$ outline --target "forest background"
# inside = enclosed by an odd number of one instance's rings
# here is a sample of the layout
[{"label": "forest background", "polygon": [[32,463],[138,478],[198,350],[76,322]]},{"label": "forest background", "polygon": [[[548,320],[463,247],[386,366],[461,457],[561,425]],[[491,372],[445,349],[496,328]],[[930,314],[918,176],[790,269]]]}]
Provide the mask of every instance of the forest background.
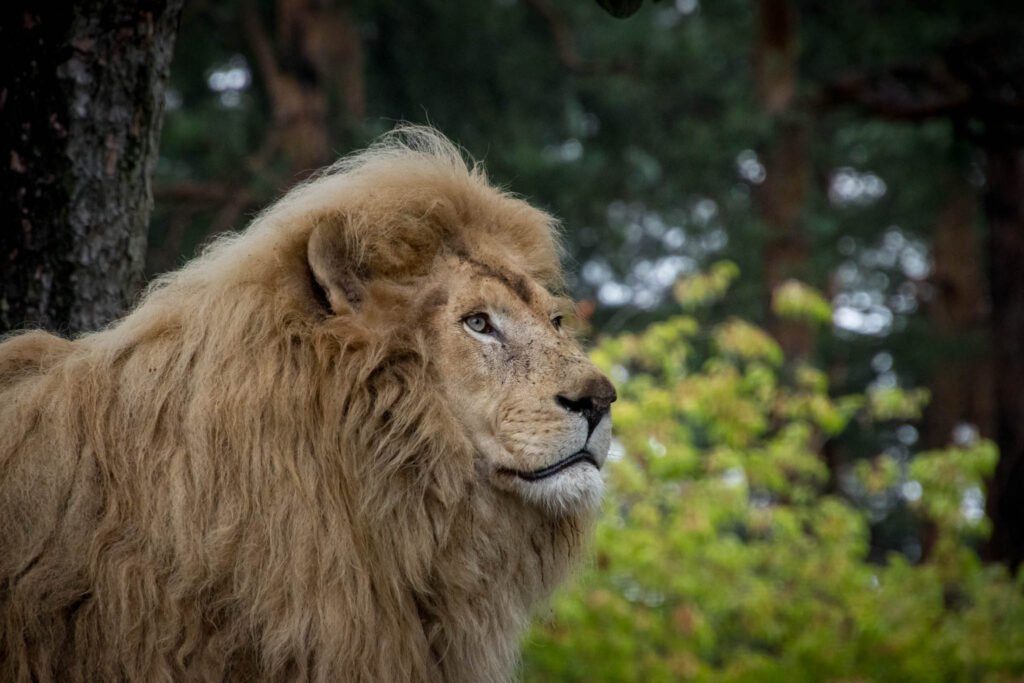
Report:
[{"label": "forest background", "polygon": [[[164,125],[152,182],[155,205],[146,241],[130,243],[148,277],[178,266],[216,233],[242,228],[254,213],[313,171],[404,121],[434,125],[485,164],[491,179],[562,218],[570,289],[579,302],[580,327],[620,390],[607,500],[589,565],[552,602],[523,643],[526,680],[1022,680],[1024,658],[1024,254],[1024,8],[1012,1],[612,0],[423,0],[199,0],[183,7],[166,90],[160,91]],[[34,317],[4,297],[0,317],[7,330],[36,320],[70,333],[110,320]],[[13,149],[3,182],[25,172],[27,154]],[[125,275],[117,306],[136,295],[140,283]],[[10,236],[0,238],[0,253],[10,253]]]}]

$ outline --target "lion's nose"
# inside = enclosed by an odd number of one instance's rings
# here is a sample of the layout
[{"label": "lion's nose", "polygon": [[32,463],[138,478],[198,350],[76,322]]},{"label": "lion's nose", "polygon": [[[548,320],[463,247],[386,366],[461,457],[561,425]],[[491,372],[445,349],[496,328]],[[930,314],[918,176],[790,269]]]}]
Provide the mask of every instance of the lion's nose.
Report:
[{"label": "lion's nose", "polygon": [[586,420],[588,424],[588,434],[592,432],[601,420],[609,411],[610,404],[618,398],[615,388],[606,377],[602,376],[598,378],[591,378],[585,381],[579,391],[575,392],[571,395],[559,394],[554,397],[556,402],[569,412],[581,414]]}]

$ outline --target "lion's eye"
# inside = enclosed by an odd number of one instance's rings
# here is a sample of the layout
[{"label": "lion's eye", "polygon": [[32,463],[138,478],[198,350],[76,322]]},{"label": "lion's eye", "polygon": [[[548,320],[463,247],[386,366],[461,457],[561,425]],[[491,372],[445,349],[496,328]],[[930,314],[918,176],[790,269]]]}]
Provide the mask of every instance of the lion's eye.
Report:
[{"label": "lion's eye", "polygon": [[563,316],[559,315],[552,318],[551,321],[552,324],[556,330],[561,330],[563,320]]},{"label": "lion's eye", "polygon": [[487,314],[479,313],[465,317],[464,320],[465,325],[472,331],[482,334],[490,334],[495,331]]}]

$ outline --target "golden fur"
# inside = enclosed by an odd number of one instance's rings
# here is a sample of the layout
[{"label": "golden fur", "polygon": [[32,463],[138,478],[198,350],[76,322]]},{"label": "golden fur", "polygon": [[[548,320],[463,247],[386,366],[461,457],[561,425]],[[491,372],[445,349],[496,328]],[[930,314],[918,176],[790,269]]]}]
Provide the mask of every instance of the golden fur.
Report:
[{"label": "golden fur", "polygon": [[[557,454],[589,448],[600,466],[607,448],[607,418],[584,425],[561,396],[590,394],[605,412],[615,393],[570,340],[551,327],[560,275],[557,241],[549,216],[493,188],[445,139],[428,129],[403,129],[288,194],[242,233],[220,239],[187,266],[158,280],[128,317],[105,330],[70,341],[38,331],[17,335],[0,345],[0,681],[166,681],[207,680],[498,681],[514,674],[518,636],[533,605],[551,591],[578,552],[601,486],[595,469],[578,464],[534,487],[515,473],[545,466]],[[505,336],[470,333],[462,317],[477,306],[492,311]]]}]

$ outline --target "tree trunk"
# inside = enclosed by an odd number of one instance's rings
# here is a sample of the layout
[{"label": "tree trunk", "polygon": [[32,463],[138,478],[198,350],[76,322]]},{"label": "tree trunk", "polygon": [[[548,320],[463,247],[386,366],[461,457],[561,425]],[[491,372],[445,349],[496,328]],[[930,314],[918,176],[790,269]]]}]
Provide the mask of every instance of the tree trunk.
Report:
[{"label": "tree trunk", "polygon": [[934,293],[927,305],[927,313],[943,358],[933,367],[929,385],[931,399],[924,415],[923,444],[929,448],[942,448],[949,444],[955,427],[964,422],[974,424],[984,438],[994,438],[994,378],[990,354],[983,344],[987,340],[988,310],[985,294],[983,264],[974,229],[978,200],[974,191],[961,177],[947,182],[946,196],[950,198],[938,218],[932,243],[933,271],[930,280]]},{"label": "tree trunk", "polygon": [[18,3],[5,9],[0,23],[0,62],[4,63],[0,95],[2,162],[0,166],[0,259],[0,332],[26,327],[42,327],[69,334],[95,329],[115,319],[136,296],[142,283],[147,229],[152,203],[150,180],[157,156],[164,97],[182,0],[89,0],[71,3]]},{"label": "tree trunk", "polygon": [[1024,147],[1008,144],[999,150],[989,149],[985,206],[989,224],[989,256],[992,311],[992,358],[996,370],[995,379],[997,404],[996,427],[1000,456],[996,471],[988,488],[987,510],[993,525],[989,548],[992,559],[1006,561],[1012,569],[1018,567],[1024,559],[1024,274]]},{"label": "tree trunk", "polygon": [[255,0],[246,0],[242,10],[244,29],[270,100],[274,124],[271,146],[283,151],[293,169],[301,175],[307,175],[334,158],[329,133],[330,94],[340,96],[343,127],[349,128],[362,122],[365,116],[362,48],[350,0],[276,0],[276,41],[265,28]]},{"label": "tree trunk", "polygon": [[807,257],[807,245],[803,221],[808,182],[806,127],[794,105],[797,92],[799,44],[798,27],[798,8],[792,0],[761,0],[759,4],[759,32],[754,52],[754,63],[758,98],[762,108],[773,119],[774,137],[764,159],[766,175],[756,194],[761,216],[768,231],[762,253],[763,278],[766,290],[766,311],[769,329],[789,358],[805,357],[812,352],[814,341],[811,329],[804,323],[776,318],[769,307],[772,293],[781,282],[798,275]]}]

